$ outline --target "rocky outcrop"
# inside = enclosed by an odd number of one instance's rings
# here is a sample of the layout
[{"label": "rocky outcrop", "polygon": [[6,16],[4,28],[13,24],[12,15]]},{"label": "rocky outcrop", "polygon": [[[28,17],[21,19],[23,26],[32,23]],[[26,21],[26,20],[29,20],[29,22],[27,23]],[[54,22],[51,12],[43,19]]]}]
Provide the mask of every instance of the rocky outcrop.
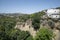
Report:
[{"label": "rocky outcrop", "polygon": [[23,31],[29,31],[32,36],[35,37],[36,33],[36,32],[32,26],[32,22],[30,18],[29,20],[28,20],[25,22],[17,22],[16,26],[14,27],[17,28]]}]

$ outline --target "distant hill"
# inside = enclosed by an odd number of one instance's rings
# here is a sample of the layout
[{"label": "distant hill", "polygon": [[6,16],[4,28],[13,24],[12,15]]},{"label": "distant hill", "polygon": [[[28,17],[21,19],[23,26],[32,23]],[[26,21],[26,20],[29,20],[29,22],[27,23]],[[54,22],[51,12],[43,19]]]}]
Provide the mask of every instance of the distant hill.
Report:
[{"label": "distant hill", "polygon": [[[11,16],[15,17],[20,16],[24,16],[28,15],[29,17],[30,14],[18,13],[0,13],[0,16],[4,15],[2,16],[8,16],[13,17]],[[45,12],[49,9],[44,9],[44,10],[37,12],[31,14],[31,15],[35,15],[35,14],[40,16],[41,15],[44,13],[45,10]],[[60,7],[55,7],[57,8],[52,8],[55,9],[60,9]]]},{"label": "distant hill", "polygon": [[26,15],[22,13],[0,13],[0,15],[7,16],[17,16],[15,17],[19,16]]}]

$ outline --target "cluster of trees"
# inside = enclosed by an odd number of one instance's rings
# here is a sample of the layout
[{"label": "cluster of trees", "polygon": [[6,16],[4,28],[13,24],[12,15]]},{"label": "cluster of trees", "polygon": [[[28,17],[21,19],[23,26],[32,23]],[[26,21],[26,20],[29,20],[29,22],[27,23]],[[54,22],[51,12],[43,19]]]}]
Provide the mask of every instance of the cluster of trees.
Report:
[{"label": "cluster of trees", "polygon": [[60,7],[56,7],[56,9],[60,9]]},{"label": "cluster of trees", "polygon": [[14,28],[16,24],[16,19],[15,18],[7,17],[0,17],[0,40],[33,40],[33,39],[29,32],[22,31],[18,29],[16,29]]},{"label": "cluster of trees", "polygon": [[34,29],[36,30],[40,28],[40,17],[35,14],[33,15],[32,24]]},{"label": "cluster of trees", "polygon": [[40,30],[38,31],[36,36],[35,39],[36,40],[52,40],[53,37],[54,39],[53,31],[49,29],[45,28],[40,28],[42,29],[38,29]]},{"label": "cluster of trees", "polygon": [[40,20],[42,15],[44,15],[44,14],[43,10],[42,12],[34,13],[36,14],[31,14],[32,22],[33,27],[36,31],[37,30],[40,28]]},{"label": "cluster of trees", "polygon": [[26,22],[26,20],[30,19],[30,15],[25,14],[21,16],[19,16],[19,21],[22,22]]}]

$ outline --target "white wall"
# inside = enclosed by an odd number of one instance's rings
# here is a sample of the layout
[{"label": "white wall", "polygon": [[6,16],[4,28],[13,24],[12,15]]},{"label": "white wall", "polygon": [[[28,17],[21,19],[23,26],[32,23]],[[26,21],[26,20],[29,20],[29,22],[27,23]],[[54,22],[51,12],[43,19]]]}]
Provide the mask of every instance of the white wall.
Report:
[{"label": "white wall", "polygon": [[[48,17],[53,18],[60,18],[60,9],[48,9],[46,13],[47,13]],[[53,14],[53,15],[52,16],[52,14]]]},{"label": "white wall", "polygon": [[57,12],[57,15],[60,11],[59,9],[48,9],[47,12],[47,14],[56,14]]},{"label": "white wall", "polygon": [[60,16],[58,15],[51,15],[51,18],[60,18]]}]

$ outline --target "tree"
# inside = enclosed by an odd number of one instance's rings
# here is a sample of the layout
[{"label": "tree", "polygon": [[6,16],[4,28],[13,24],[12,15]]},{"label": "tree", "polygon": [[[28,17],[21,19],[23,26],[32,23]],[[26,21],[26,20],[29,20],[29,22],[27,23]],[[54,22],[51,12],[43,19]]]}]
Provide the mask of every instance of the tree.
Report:
[{"label": "tree", "polygon": [[40,28],[42,29],[38,29],[40,30],[38,31],[36,36],[35,39],[36,40],[52,40],[53,36],[53,32],[49,29],[45,28]]},{"label": "tree", "polygon": [[60,9],[60,7],[55,8],[58,9]]},{"label": "tree", "polygon": [[34,14],[32,18],[32,24],[34,29],[37,30],[40,28],[40,16],[37,16],[37,14]]},{"label": "tree", "polygon": [[40,23],[41,15],[42,17],[45,13],[42,11],[43,12],[38,12],[34,14],[31,14],[30,16],[32,19],[32,25],[35,30],[38,30],[40,27]]}]

